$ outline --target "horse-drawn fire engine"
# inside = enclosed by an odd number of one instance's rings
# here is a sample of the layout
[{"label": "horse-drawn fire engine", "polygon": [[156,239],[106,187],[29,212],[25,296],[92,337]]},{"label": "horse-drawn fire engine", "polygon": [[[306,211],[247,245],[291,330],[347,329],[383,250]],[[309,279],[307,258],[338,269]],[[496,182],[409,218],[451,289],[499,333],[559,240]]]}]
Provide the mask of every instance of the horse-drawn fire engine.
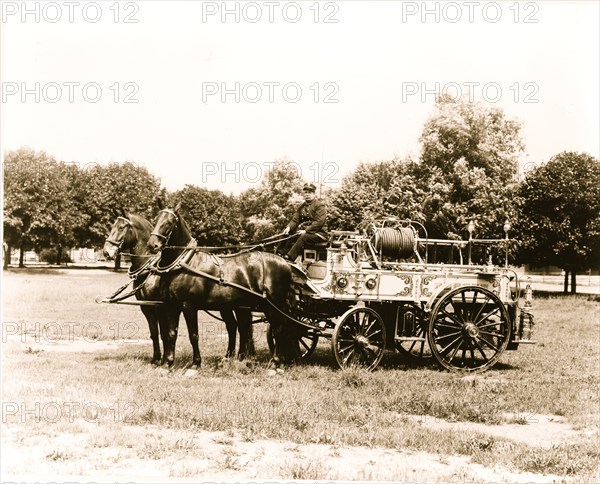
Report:
[{"label": "horse-drawn fire engine", "polygon": [[[516,350],[520,344],[533,343],[532,289],[528,281],[523,288],[517,273],[508,266],[510,225],[505,224],[505,239],[476,239],[472,237],[473,225],[469,224],[469,240],[430,239],[423,225],[411,221],[388,218],[368,225],[357,231],[333,231],[329,240],[317,246],[305,248],[302,260],[290,263],[272,253],[255,250],[266,245],[246,247],[236,254],[216,255],[212,249],[197,247],[187,225],[176,210],[164,209],[151,233],[148,223],[121,217],[115,223],[104,249],[114,252],[126,243],[139,252],[148,245],[160,255],[131,254],[141,261],[131,274],[137,288],[123,296],[116,293],[97,302],[117,303],[134,293],[139,301],[126,303],[143,305],[155,347],[153,362],[160,360],[157,320],[164,316],[168,321],[161,325],[165,353],[163,360],[172,366],[179,316],[183,312],[186,317],[196,365],[200,364],[197,311],[211,309],[239,310],[238,322],[250,309],[264,313],[271,322],[282,317],[295,328],[293,342],[304,358],[308,358],[322,338],[330,339],[333,353],[340,367],[362,366],[372,370],[379,365],[385,350],[393,349],[423,360],[433,358],[448,371],[479,372],[493,367],[505,350]],[[165,310],[153,316],[146,310],[147,305],[162,306]],[[275,333],[269,330],[267,340],[276,355]],[[230,347],[235,348],[235,331],[229,323]],[[286,331],[286,325],[278,324],[277,331]]]}]

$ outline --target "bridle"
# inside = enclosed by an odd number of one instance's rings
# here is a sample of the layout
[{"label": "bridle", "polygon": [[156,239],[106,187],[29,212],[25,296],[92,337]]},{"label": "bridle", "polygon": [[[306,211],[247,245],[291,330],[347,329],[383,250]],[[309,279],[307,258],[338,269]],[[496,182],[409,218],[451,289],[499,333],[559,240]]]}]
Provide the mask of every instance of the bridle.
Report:
[{"label": "bridle", "polygon": [[170,229],[167,235],[164,235],[157,232],[153,230],[150,235],[152,236],[153,235],[159,238],[164,241],[164,245],[163,248],[165,248],[176,225],[177,219],[178,221],[178,215],[173,211],[169,209],[163,209],[158,213],[164,212],[173,217],[175,219],[174,220]]},{"label": "bridle", "polygon": [[[118,252],[120,251],[125,240],[125,238],[127,231],[125,231],[121,240],[119,241],[114,241],[107,237],[105,240],[105,242],[110,244],[116,247]],[[125,222],[127,225],[127,230],[129,230],[133,225],[131,221],[125,217],[121,216],[117,217],[117,221],[121,220]]]}]

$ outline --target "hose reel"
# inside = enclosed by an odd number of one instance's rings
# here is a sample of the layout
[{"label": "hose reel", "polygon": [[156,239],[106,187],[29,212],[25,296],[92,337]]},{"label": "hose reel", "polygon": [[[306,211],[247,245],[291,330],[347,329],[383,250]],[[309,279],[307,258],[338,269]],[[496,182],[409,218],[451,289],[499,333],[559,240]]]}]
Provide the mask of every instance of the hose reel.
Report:
[{"label": "hose reel", "polygon": [[417,246],[417,234],[415,230],[412,226],[395,228],[389,227],[378,228],[374,229],[374,246],[376,251],[382,255],[396,259],[409,258],[415,254]]}]

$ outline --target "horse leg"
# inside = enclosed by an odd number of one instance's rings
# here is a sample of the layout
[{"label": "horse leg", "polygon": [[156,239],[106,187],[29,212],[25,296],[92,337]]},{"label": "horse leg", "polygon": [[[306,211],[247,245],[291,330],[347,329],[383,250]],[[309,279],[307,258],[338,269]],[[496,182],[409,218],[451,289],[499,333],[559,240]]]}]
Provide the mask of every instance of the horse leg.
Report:
[{"label": "horse leg", "polygon": [[190,343],[192,347],[193,353],[193,359],[192,363],[196,368],[200,368],[201,364],[201,356],[199,346],[198,318],[198,314],[197,310],[188,310],[183,311],[187,326],[189,337]]},{"label": "horse leg", "polygon": [[238,330],[240,338],[240,343],[238,355],[239,361],[243,360],[246,356],[250,356],[251,351],[253,356],[255,354],[252,333],[252,315],[250,310],[246,308],[238,309],[235,312],[238,324]]},{"label": "horse leg", "polygon": [[167,333],[167,343],[164,352],[163,358],[171,369],[174,363],[176,341],[178,332],[179,319],[182,309],[177,306],[168,306],[165,310]]},{"label": "horse leg", "polygon": [[228,345],[226,354],[226,358],[230,358],[235,355],[236,337],[237,339],[236,330],[238,323],[236,316],[232,310],[228,309],[221,309],[220,312],[222,318],[225,323],[228,334]]},{"label": "horse leg", "polygon": [[163,352],[161,360],[160,365],[166,364],[167,351],[169,347],[169,332],[168,313],[163,306],[159,306],[156,310],[158,321],[160,335],[163,345]]},{"label": "horse leg", "polygon": [[152,365],[159,365],[161,362],[161,351],[159,339],[159,328],[158,315],[156,309],[152,307],[146,306],[141,306],[142,311],[147,320],[149,328],[150,334],[153,344],[153,354],[151,362]]},{"label": "horse leg", "polygon": [[300,357],[299,338],[298,329],[283,316],[271,312],[267,317],[271,325],[273,336],[275,343],[275,350],[273,356],[273,362],[276,367],[293,363]]}]

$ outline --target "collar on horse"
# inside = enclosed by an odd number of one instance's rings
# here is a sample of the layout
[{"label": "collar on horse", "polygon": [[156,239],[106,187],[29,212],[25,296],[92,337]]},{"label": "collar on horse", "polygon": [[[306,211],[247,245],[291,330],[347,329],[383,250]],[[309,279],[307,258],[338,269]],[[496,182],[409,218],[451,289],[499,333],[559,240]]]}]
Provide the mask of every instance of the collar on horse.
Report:
[{"label": "collar on horse", "polygon": [[155,273],[164,273],[179,269],[184,263],[187,264],[195,252],[195,248],[197,244],[196,240],[192,238],[185,248],[181,252],[175,260],[166,267],[160,267],[160,253],[156,255],[158,255],[157,261],[155,267],[153,268]]}]

